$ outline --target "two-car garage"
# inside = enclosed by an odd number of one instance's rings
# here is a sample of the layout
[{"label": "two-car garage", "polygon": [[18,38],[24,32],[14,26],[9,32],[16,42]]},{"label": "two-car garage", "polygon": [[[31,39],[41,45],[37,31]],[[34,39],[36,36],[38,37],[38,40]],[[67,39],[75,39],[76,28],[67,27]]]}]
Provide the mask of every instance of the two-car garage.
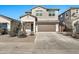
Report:
[{"label": "two-car garage", "polygon": [[38,32],[56,32],[56,23],[38,23]]}]

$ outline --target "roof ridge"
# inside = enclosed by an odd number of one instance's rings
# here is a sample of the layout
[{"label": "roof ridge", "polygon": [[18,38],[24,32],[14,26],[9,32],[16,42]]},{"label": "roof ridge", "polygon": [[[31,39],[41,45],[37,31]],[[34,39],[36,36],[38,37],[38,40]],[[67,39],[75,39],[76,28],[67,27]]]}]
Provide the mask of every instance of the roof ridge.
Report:
[{"label": "roof ridge", "polygon": [[17,20],[7,16],[3,15],[0,14],[0,16],[6,18],[11,21],[13,20],[14,21],[19,21]]}]

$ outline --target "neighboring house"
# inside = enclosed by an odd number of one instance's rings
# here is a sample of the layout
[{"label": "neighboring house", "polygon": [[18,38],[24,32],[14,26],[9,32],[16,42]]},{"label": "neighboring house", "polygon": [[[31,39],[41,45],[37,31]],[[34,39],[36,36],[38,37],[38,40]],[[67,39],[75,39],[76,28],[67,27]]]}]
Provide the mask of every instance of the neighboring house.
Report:
[{"label": "neighboring house", "polygon": [[0,28],[5,29],[8,31],[17,31],[17,30],[19,27],[20,22],[16,20],[6,16],[2,15],[0,15]]},{"label": "neighboring house", "polygon": [[[59,19],[60,23],[59,21],[60,27],[59,25],[60,31],[60,32],[63,31],[71,31],[72,29],[72,22],[76,20],[77,17],[78,19],[79,15],[79,8],[71,8],[69,9],[63,13],[59,15]],[[63,26],[62,27],[62,25],[63,25]],[[65,29],[62,29],[63,28]]]},{"label": "neighboring house", "polygon": [[[58,26],[59,22],[58,19],[58,15],[59,9],[51,9],[45,8],[41,6],[36,6],[38,7],[32,8],[30,12],[27,12],[25,13],[29,15],[24,15],[27,17],[21,17],[21,23],[22,21],[30,23],[29,22],[30,20],[36,23],[34,24],[33,28],[34,32],[58,32],[59,30]],[[37,19],[36,21],[34,20]],[[32,18],[32,16],[33,16],[33,17]],[[30,17],[31,17],[31,18],[30,19]],[[24,19],[23,20],[23,18],[24,18]],[[24,21],[24,20],[25,20],[26,21]],[[32,26],[32,25],[31,24],[31,26]]]}]

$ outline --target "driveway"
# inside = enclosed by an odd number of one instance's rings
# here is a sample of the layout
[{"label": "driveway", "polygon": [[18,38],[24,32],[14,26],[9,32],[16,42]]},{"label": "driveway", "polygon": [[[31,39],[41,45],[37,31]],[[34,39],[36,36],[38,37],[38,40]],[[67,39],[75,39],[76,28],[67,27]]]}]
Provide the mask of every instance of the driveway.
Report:
[{"label": "driveway", "polygon": [[69,36],[65,36],[61,34],[59,34],[55,32],[41,32],[37,33],[37,36],[35,40],[34,50],[33,53],[79,53],[79,39],[75,39]]}]

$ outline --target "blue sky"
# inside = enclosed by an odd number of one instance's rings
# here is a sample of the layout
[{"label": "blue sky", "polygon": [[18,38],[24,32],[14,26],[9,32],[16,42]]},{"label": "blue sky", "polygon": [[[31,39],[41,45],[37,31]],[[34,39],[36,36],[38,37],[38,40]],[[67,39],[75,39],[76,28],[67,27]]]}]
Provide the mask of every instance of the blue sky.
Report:
[{"label": "blue sky", "polygon": [[[20,16],[24,15],[26,11],[28,11],[37,5],[0,5],[0,14],[3,15],[8,16],[15,19],[19,19]],[[59,13],[62,13],[67,9],[71,7],[79,7],[79,5],[43,5],[44,7],[49,8],[59,8],[60,9]]]}]

